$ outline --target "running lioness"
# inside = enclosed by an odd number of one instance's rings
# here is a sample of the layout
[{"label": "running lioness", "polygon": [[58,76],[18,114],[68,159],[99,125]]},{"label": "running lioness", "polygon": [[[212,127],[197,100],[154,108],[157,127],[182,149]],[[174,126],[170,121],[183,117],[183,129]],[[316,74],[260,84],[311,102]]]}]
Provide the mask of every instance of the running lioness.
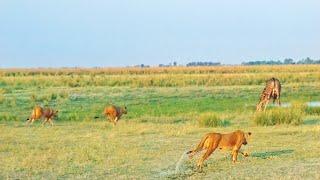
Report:
[{"label": "running lioness", "polygon": [[116,124],[123,114],[127,114],[127,108],[126,106],[122,107],[118,107],[113,105],[109,105],[111,106],[107,106],[104,110],[103,113],[107,118],[108,116],[109,121],[111,121],[115,126]]},{"label": "running lioness", "polygon": [[27,125],[28,125],[32,124],[35,120],[40,120],[38,119],[44,118],[42,125],[46,124],[48,121],[53,127],[53,121],[52,121],[55,116],[57,116],[58,112],[57,110],[54,110],[50,108],[44,108],[40,106],[36,106],[33,110],[30,116],[27,120]]},{"label": "running lioness", "polygon": [[[204,136],[197,147],[193,150],[192,150],[186,153],[191,155],[188,156],[191,158],[198,152],[206,149],[206,151],[204,155],[200,158],[197,164],[198,168],[202,168],[203,164],[204,161],[214,152],[216,148],[232,150],[232,161],[235,162],[237,161],[237,157],[240,149],[242,145],[246,145],[247,141],[246,137],[251,135],[251,132],[245,133],[243,131],[237,130],[237,131],[227,134],[213,133],[209,133]],[[247,153],[239,152],[245,156],[249,156],[248,155]]]}]

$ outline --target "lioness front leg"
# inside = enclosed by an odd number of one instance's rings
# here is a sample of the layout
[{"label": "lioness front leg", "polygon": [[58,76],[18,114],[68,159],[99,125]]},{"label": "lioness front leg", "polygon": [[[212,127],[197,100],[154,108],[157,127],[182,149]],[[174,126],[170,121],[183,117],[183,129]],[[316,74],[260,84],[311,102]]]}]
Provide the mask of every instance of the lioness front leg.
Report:
[{"label": "lioness front leg", "polygon": [[232,160],[234,164],[237,160],[237,158],[239,150],[237,149],[235,150],[233,150],[232,153]]}]

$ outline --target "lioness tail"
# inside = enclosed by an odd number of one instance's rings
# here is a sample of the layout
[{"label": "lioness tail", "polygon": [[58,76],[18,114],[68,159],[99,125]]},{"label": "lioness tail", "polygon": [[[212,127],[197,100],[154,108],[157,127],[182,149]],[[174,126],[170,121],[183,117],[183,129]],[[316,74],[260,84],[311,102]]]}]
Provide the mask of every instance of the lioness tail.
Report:
[{"label": "lioness tail", "polygon": [[193,150],[188,151],[187,154],[194,153],[201,151],[207,138],[209,137],[207,135],[203,138],[202,139],[196,148]]}]

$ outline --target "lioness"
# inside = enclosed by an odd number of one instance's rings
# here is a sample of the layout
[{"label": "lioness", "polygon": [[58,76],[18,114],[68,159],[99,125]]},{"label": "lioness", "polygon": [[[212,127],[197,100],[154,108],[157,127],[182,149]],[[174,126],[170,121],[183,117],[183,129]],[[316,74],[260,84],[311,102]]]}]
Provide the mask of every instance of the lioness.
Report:
[{"label": "lioness", "polygon": [[[247,143],[246,137],[251,135],[251,132],[245,133],[243,131],[237,130],[237,131],[227,134],[213,133],[209,133],[204,136],[197,147],[193,150],[192,150],[186,153],[191,155],[188,157],[192,158],[196,153],[205,149],[207,150],[204,155],[200,158],[197,164],[198,168],[202,168],[203,164],[204,161],[214,152],[216,148],[232,150],[232,161],[235,163],[237,160],[237,156],[242,145],[246,145]],[[247,153],[239,152],[245,156],[249,156],[248,155]]]},{"label": "lioness", "polygon": [[103,113],[107,118],[108,116],[109,121],[110,121],[114,124],[112,125],[116,125],[117,121],[120,119],[123,114],[127,114],[127,108],[126,106],[122,107],[118,107],[113,105],[112,105],[105,107],[105,108],[103,112]]},{"label": "lioness", "polygon": [[36,106],[33,110],[30,116],[27,120],[27,125],[33,124],[32,123],[36,120],[40,120],[38,119],[44,118],[42,125],[46,124],[48,121],[53,127],[53,123],[52,119],[56,116],[57,116],[58,112],[57,110],[54,110],[50,108],[43,108],[40,106]]}]

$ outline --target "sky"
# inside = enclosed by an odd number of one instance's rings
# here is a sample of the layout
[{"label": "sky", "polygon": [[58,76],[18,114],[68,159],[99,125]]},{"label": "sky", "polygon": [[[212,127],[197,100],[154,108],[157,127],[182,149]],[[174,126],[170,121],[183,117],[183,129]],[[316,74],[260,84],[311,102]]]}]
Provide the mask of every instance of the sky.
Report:
[{"label": "sky", "polygon": [[287,57],[297,60],[308,57],[320,60],[320,0],[260,0],[243,0],[239,1],[229,0],[220,1],[210,0],[73,0],[0,0],[0,68],[13,67],[105,67],[128,66],[139,64],[153,65],[166,64],[176,61],[180,64],[185,64],[192,61],[207,61],[220,62],[224,64],[239,64],[244,61],[261,60],[282,60]]}]

